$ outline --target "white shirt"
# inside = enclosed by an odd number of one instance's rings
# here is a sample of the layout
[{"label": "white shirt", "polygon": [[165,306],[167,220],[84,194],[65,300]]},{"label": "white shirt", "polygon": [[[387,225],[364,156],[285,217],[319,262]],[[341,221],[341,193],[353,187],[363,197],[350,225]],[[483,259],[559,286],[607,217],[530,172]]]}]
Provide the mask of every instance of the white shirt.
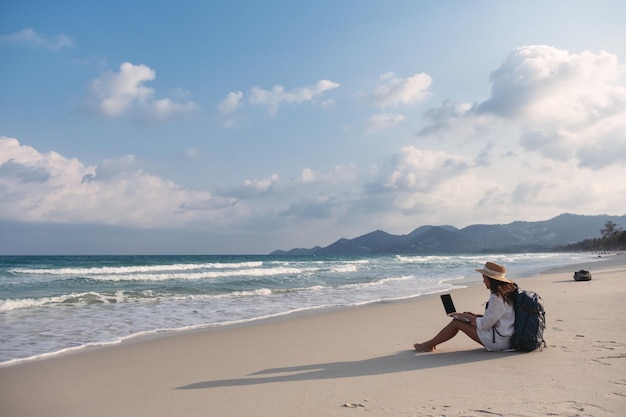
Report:
[{"label": "white shirt", "polygon": [[502,298],[497,295],[492,293],[489,299],[488,304],[483,317],[476,317],[477,332],[480,339],[488,350],[503,350],[510,348],[510,337],[514,334],[515,315],[514,310],[512,305],[505,302]]}]

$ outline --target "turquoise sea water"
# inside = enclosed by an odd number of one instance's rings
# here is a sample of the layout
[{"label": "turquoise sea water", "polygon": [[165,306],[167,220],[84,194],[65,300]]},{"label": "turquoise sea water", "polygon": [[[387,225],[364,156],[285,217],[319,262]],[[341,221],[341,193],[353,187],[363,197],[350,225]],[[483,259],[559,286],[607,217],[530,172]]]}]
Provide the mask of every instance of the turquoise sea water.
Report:
[{"label": "turquoise sea water", "polygon": [[535,254],[420,256],[312,257],[241,256],[56,256],[0,257],[0,364],[96,345],[115,343],[140,334],[233,324],[314,309],[360,305],[386,300],[399,300],[448,290],[462,285],[458,281],[467,277],[479,283],[480,277],[473,269],[482,266],[486,260],[494,260],[506,265],[512,278],[532,275],[550,267],[587,261],[595,257],[589,254]]}]

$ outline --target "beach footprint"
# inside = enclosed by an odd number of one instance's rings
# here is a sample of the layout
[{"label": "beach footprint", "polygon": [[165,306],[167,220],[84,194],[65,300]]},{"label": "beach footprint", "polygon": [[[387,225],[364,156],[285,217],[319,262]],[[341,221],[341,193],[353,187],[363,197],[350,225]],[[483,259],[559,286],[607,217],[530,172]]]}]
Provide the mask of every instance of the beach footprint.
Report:
[{"label": "beach footprint", "polygon": [[624,345],[618,342],[614,341],[595,341],[592,345],[596,348],[598,348],[610,350],[614,350],[625,347],[624,346]]}]

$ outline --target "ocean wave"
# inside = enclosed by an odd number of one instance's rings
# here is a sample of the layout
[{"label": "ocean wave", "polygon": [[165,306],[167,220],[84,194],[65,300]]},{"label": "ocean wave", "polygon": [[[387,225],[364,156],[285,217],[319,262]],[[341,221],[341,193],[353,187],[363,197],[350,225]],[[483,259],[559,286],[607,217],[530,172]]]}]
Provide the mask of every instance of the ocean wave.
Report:
[{"label": "ocean wave", "polygon": [[381,286],[392,283],[396,283],[404,281],[411,281],[415,279],[415,276],[411,275],[404,275],[406,276],[392,277],[388,277],[369,282],[349,284],[343,287],[350,288],[363,288]]},{"label": "ocean wave", "polygon": [[260,321],[309,311],[320,310],[337,306],[321,305],[316,305],[307,307],[293,308],[287,310],[270,313],[254,317],[243,318],[212,323],[193,324],[167,328],[159,328],[140,331],[110,339],[91,342],[80,343],[74,346],[61,348],[47,352],[18,357],[6,360],[0,359],[0,367],[13,365],[19,363],[40,359],[48,358],[71,352],[80,351],[86,349],[98,347],[118,345],[127,341],[147,336],[158,334],[191,331],[202,329],[225,327],[235,325]]},{"label": "ocean wave", "polygon": [[353,263],[345,265],[332,267],[330,268],[331,272],[338,273],[348,273],[355,272],[359,269],[358,268],[357,264]]},{"label": "ocean wave", "polygon": [[81,304],[108,304],[124,302],[128,298],[121,291],[114,294],[102,294],[95,292],[88,292],[84,293],[75,293],[51,297],[11,299],[0,300],[0,311],[5,312],[22,309],[56,304],[60,305]]},{"label": "ocean wave", "polygon": [[215,279],[241,276],[246,277],[267,277],[283,275],[296,275],[327,271],[340,274],[357,272],[359,265],[368,264],[367,260],[344,261],[336,265],[331,265],[327,262],[306,262],[302,263],[285,261],[274,261],[268,262],[256,261],[229,263],[175,264],[106,267],[72,268],[14,268],[7,270],[8,273],[20,276],[44,276],[57,277],[62,280],[69,279],[83,278],[98,281],[154,281]]},{"label": "ocean wave", "polygon": [[307,291],[317,291],[328,287],[316,285],[316,286],[287,289],[258,288],[249,290],[242,290],[219,294],[180,294],[160,292],[151,290],[137,291],[118,291],[114,293],[102,293],[94,292],[74,293],[50,297],[15,299],[0,300],[0,312],[8,312],[16,310],[49,306],[59,306],[105,304],[144,303],[150,303],[167,301],[171,302],[192,301],[207,301],[213,299],[218,299],[269,296],[276,294],[283,294]]},{"label": "ocean wave", "polygon": [[352,283],[332,286],[316,284],[308,286],[288,288],[282,287],[273,289],[264,287],[247,290],[238,290],[221,293],[205,293],[189,294],[169,292],[165,289],[158,290],[154,289],[121,291],[102,293],[92,291],[80,293],[73,293],[49,297],[0,300],[0,312],[8,312],[16,310],[41,307],[83,305],[141,303],[208,301],[215,299],[242,298],[247,297],[263,297],[275,295],[285,295],[310,292],[350,290],[355,291],[360,288],[365,289],[369,287],[382,286],[399,282],[414,280],[415,276],[403,276],[397,277],[385,278],[370,282]]},{"label": "ocean wave", "polygon": [[111,275],[91,276],[90,278],[95,280],[110,281],[155,281],[178,280],[191,280],[214,279],[234,277],[238,276],[252,278],[277,276],[282,275],[295,275],[320,270],[317,268],[299,268],[277,267],[275,268],[254,268],[242,270],[238,269],[232,270],[208,271],[196,272],[174,273],[144,274]]},{"label": "ocean wave", "polygon": [[16,274],[41,275],[56,275],[79,276],[102,275],[131,275],[139,273],[145,273],[167,271],[171,272],[182,271],[188,271],[208,269],[216,269],[220,270],[227,269],[232,269],[239,270],[249,268],[258,268],[263,266],[263,261],[248,261],[250,262],[230,263],[213,263],[191,264],[175,264],[153,265],[124,266],[112,267],[67,268],[16,268],[10,269],[7,271]]},{"label": "ocean wave", "polygon": [[71,274],[62,274],[55,271],[53,275],[60,277],[66,276],[60,279],[76,279],[77,276],[83,278],[95,281],[156,281],[179,280],[193,280],[214,279],[236,277],[249,278],[268,277],[284,275],[297,275],[319,271],[321,268],[313,267],[298,268],[280,267],[272,268],[257,268],[224,270],[226,269],[201,271],[192,272],[191,270],[183,271],[170,271],[158,272],[154,271],[146,272],[136,270],[132,272],[123,273],[116,271],[110,275],[101,271],[97,272],[91,271],[87,274],[78,274],[79,269],[75,269]]},{"label": "ocean wave", "polygon": [[486,259],[501,260],[514,273],[553,264],[560,264],[584,255],[520,254],[498,254],[447,256],[405,256],[376,256],[359,258],[223,257],[172,257],[126,258],[122,257],[17,259],[19,262],[3,264],[0,270],[0,291],[5,299],[0,301],[0,316],[3,347],[0,351],[0,363],[74,348],[78,344],[84,346],[104,344],[143,334],[157,333],[166,329],[187,329],[227,325],[322,308],[334,308],[405,299],[445,290],[467,284],[456,280],[465,277],[480,277],[473,269],[484,264]]},{"label": "ocean wave", "polygon": [[430,265],[440,265],[453,264],[457,265],[460,263],[466,263],[469,265],[477,262],[480,264],[484,256],[482,255],[429,255],[431,256],[423,255],[416,255],[412,256],[402,255],[396,255],[395,259],[400,262],[405,263],[412,263]]},{"label": "ocean wave", "polygon": [[312,285],[314,286],[304,287],[287,288],[273,289],[272,292],[274,294],[281,294],[285,295],[286,294],[303,292],[310,291],[320,291],[331,288],[331,287],[320,285]]}]

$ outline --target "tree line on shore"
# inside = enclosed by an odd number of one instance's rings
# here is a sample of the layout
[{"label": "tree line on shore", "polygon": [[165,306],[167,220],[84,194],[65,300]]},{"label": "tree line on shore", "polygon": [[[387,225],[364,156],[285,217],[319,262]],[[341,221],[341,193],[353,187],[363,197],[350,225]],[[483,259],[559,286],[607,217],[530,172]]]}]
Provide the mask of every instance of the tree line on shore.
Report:
[{"label": "tree line on shore", "polygon": [[620,228],[615,222],[608,220],[600,231],[601,236],[597,238],[591,238],[575,243],[562,246],[558,249],[565,251],[603,251],[626,250],[626,231]]}]

